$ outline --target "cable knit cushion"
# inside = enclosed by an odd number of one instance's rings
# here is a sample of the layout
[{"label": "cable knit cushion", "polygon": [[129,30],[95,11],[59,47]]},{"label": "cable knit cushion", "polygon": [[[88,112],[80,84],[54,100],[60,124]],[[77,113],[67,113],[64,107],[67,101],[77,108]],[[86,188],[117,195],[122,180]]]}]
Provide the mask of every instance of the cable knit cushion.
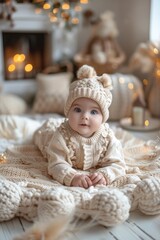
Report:
[{"label": "cable knit cushion", "polygon": [[22,114],[26,113],[27,109],[27,105],[25,101],[21,98],[18,96],[11,94],[0,94],[0,114]]},{"label": "cable knit cushion", "polygon": [[126,117],[131,117],[132,113],[132,107],[134,102],[139,98],[142,103],[142,99],[145,103],[144,96],[143,87],[141,82],[136,76],[127,74],[116,73],[111,75],[113,88],[112,93],[113,97],[111,105],[109,109],[109,119],[112,120],[119,120]]},{"label": "cable knit cushion", "polygon": [[37,75],[38,90],[36,95],[34,104],[33,105],[33,112],[42,113],[56,113],[63,114],[64,106],[64,104],[68,95],[69,87],[72,77],[72,73],[65,72],[65,73],[50,74],[46,75],[41,73]]}]

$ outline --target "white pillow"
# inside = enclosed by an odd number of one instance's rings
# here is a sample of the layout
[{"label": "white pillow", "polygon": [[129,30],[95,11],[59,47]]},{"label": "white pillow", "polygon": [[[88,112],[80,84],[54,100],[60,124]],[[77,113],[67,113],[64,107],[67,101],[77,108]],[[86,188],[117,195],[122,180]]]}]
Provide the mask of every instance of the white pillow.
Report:
[{"label": "white pillow", "polygon": [[21,98],[15,95],[11,94],[3,93],[4,94],[0,94],[0,114],[17,114],[17,115],[26,113],[27,109],[27,105],[25,101]]},{"label": "white pillow", "polygon": [[32,111],[38,113],[55,113],[64,114],[64,106],[66,99],[68,95],[70,83],[72,79],[73,75],[72,73],[68,72],[62,72],[64,73],[48,74],[44,74],[40,73],[37,75],[37,79],[38,89],[34,102]]},{"label": "white pillow", "polygon": [[16,140],[20,140],[24,142],[32,139],[33,134],[42,124],[42,123],[35,120],[30,119],[22,116],[15,116],[4,115],[0,116],[0,138]]}]

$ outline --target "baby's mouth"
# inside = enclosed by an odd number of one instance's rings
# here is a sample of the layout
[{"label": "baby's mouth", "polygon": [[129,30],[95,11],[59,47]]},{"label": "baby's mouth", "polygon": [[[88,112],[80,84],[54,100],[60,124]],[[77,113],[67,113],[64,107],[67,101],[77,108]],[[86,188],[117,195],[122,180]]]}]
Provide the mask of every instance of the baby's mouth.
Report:
[{"label": "baby's mouth", "polygon": [[89,126],[86,124],[80,124],[80,126]]}]

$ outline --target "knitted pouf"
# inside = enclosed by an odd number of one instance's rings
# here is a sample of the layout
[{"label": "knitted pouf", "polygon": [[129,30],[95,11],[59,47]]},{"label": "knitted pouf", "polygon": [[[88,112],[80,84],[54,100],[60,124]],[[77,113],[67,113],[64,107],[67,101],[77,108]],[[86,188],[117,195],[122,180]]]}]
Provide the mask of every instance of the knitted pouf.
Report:
[{"label": "knitted pouf", "polygon": [[120,223],[124,222],[129,216],[130,206],[128,198],[121,192],[117,189],[109,189],[103,192],[99,192],[91,199],[89,209],[87,210],[86,208],[86,212],[89,212],[89,215],[100,224],[104,226],[113,226]]},{"label": "knitted pouf", "polygon": [[16,216],[16,215],[18,211],[21,200],[22,192],[20,187],[14,183],[9,181],[5,179],[0,179],[0,221],[6,221],[11,219]]},{"label": "knitted pouf", "polygon": [[134,200],[136,203],[137,204],[137,208],[143,213],[147,215],[153,215],[160,214],[160,179],[152,177],[145,179],[138,183],[138,184],[133,193],[134,195]]}]

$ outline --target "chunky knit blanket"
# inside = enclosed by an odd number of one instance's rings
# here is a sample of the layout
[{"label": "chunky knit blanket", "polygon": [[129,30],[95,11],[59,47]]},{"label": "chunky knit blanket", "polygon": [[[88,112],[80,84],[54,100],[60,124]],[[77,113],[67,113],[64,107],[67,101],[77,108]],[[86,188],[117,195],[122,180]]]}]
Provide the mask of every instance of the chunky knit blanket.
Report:
[{"label": "chunky knit blanket", "polygon": [[[60,215],[72,214],[76,219],[91,219],[96,222],[105,226],[113,226],[126,220],[129,216],[130,211],[137,209],[143,213],[149,215],[160,214],[160,147],[157,140],[145,142],[134,137],[127,132],[119,128],[114,129],[115,135],[121,142],[123,146],[125,158],[127,165],[127,175],[116,179],[110,186],[102,186],[90,187],[88,190],[76,187],[67,187],[61,185],[50,177],[47,172],[47,161],[42,155],[38,148],[32,143],[32,136],[34,132],[42,123],[38,121],[20,117],[9,117],[5,116],[0,118],[0,186],[0,221],[6,221],[18,216],[34,222],[45,219],[53,219]],[[55,127],[59,125],[62,119],[55,119]]]}]

